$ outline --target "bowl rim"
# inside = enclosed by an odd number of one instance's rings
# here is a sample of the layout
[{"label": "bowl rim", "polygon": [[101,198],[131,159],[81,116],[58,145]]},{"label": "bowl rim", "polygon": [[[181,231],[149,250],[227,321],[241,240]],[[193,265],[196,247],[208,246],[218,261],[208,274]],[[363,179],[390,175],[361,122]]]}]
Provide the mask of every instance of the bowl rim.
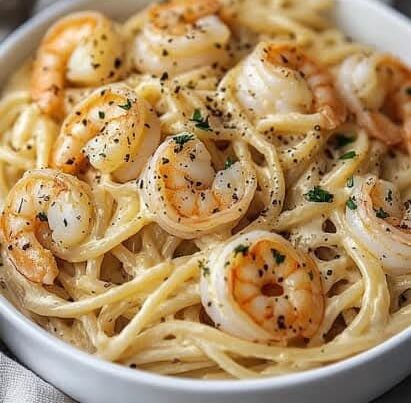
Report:
[{"label": "bowl rim", "polygon": [[132,369],[126,366],[105,360],[81,350],[59,339],[29,319],[8,301],[4,296],[0,294],[0,314],[5,316],[29,338],[33,339],[37,343],[50,346],[57,354],[74,361],[80,365],[85,365],[98,372],[103,372],[107,375],[121,377],[125,380],[134,383],[146,383],[153,387],[171,389],[181,391],[191,391],[211,393],[216,392],[223,393],[260,391],[291,387],[297,385],[309,384],[318,379],[325,380],[349,371],[355,367],[364,365],[386,354],[411,338],[411,327],[404,330],[372,348],[340,361],[320,367],[299,372],[275,376],[270,376],[262,378],[234,380],[200,380],[152,373],[138,368]]},{"label": "bowl rim", "polygon": [[[349,371],[355,367],[364,365],[386,354],[411,339],[411,327],[405,329],[399,333],[392,336],[385,341],[371,348],[346,359],[320,367],[299,372],[263,378],[239,380],[201,380],[156,374],[136,368],[132,369],[126,366],[104,360],[83,351],[57,338],[22,314],[6,297],[0,294],[0,319],[11,323],[29,338],[33,338],[36,343],[48,345],[58,354],[66,359],[74,361],[77,365],[88,366],[92,371],[103,372],[108,376],[119,377],[131,383],[146,383],[153,387],[179,391],[228,394],[235,392],[251,392],[287,388],[291,386],[309,384],[316,380],[331,378]],[[23,41],[27,38],[31,31],[50,23],[52,19],[78,8],[84,8],[90,0],[61,0],[37,14],[7,36],[0,45],[0,61]],[[411,28],[409,19],[386,5],[372,0],[360,0],[368,7],[396,19],[396,23],[405,24],[407,29]],[[341,2],[353,2],[356,0],[337,0]]]}]

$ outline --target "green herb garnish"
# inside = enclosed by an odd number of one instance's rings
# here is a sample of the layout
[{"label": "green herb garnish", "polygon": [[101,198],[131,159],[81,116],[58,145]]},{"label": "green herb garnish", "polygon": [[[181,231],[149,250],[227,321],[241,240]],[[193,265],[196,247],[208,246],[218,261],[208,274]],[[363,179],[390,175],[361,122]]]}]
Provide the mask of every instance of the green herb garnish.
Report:
[{"label": "green herb garnish", "polygon": [[355,151],[350,151],[345,153],[338,159],[342,160],[346,160],[355,158],[357,155]]},{"label": "green herb garnish", "polygon": [[208,115],[206,119],[203,118],[200,110],[199,109],[195,109],[193,113],[192,117],[190,120],[193,122],[195,122],[195,127],[205,131],[211,131],[211,129],[209,123],[209,119]]},{"label": "green herb garnish", "polygon": [[203,277],[205,277],[209,275],[210,273],[210,268],[205,265],[203,261],[200,261],[199,263],[199,267],[202,272]]},{"label": "green herb garnish", "polygon": [[348,188],[352,188],[354,185],[354,180],[353,176],[350,176],[347,180],[346,185]]},{"label": "green herb garnish", "polygon": [[231,157],[228,157],[226,161],[225,160],[224,169],[227,169],[231,167],[235,162]]},{"label": "green herb garnish", "polygon": [[234,254],[235,256],[239,253],[243,254],[245,256],[248,252],[249,248],[250,247],[242,244],[241,244],[234,248]]},{"label": "green herb garnish", "polygon": [[173,139],[178,146],[179,146],[177,150],[177,151],[181,151],[183,148],[184,144],[188,142],[189,141],[194,139],[194,137],[192,134],[186,133],[188,134],[183,134],[173,137]]},{"label": "green herb garnish", "polygon": [[347,200],[346,205],[350,210],[356,210],[357,208],[357,204],[355,202],[353,197],[351,197]]},{"label": "green herb garnish", "polygon": [[195,109],[192,116],[191,121],[197,122],[202,121],[202,115],[200,109]]},{"label": "green herb garnish", "polygon": [[323,189],[319,186],[315,186],[312,190],[308,191],[305,195],[304,193],[305,199],[311,202],[325,203],[329,203],[333,202],[334,198],[334,195],[327,191]]},{"label": "green herb garnish", "polygon": [[129,110],[131,108],[132,104],[130,99],[128,97],[127,99],[127,103],[122,105],[117,105],[121,108],[125,110]]},{"label": "green herb garnish", "polygon": [[383,219],[385,219],[385,218],[389,217],[389,214],[386,212],[380,207],[378,210],[375,210],[376,217]]},{"label": "green herb garnish", "polygon": [[100,119],[104,119],[105,117],[105,113],[103,111],[99,111],[98,114]]},{"label": "green herb garnish", "polygon": [[277,264],[278,265],[284,262],[286,258],[286,257],[287,256],[283,255],[275,249],[271,249],[272,254]]},{"label": "green herb garnish", "polygon": [[335,148],[340,149],[338,148],[342,148],[351,143],[355,141],[355,138],[353,137],[349,137],[344,134],[337,134],[336,137],[336,144]]}]

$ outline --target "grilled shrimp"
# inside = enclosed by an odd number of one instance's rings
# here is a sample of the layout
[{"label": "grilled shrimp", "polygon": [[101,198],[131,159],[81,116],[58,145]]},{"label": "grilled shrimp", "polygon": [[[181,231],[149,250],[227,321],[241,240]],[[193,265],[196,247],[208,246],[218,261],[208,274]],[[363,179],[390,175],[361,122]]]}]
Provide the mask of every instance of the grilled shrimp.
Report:
[{"label": "grilled shrimp", "polygon": [[28,279],[34,282],[46,284],[52,284],[59,271],[53,254],[62,249],[77,245],[83,241],[89,234],[93,219],[93,209],[91,193],[89,186],[72,176],[48,169],[41,170],[27,171],[22,178],[17,182],[8,195],[2,217],[2,229],[4,243],[8,257],[16,269]]},{"label": "grilled shrimp", "polygon": [[256,187],[256,176],[254,171],[239,161],[223,170],[216,172],[211,164],[211,157],[205,145],[193,135],[188,133],[184,133],[166,139],[157,150],[146,168],[140,185],[144,188],[143,195],[145,203],[149,210],[156,214],[159,225],[172,234],[182,238],[191,239],[211,232],[228,225],[234,225],[245,214],[254,194]]},{"label": "grilled shrimp", "polygon": [[400,61],[392,56],[384,54],[376,54],[370,55],[356,54],[345,60],[340,68],[338,76],[338,86],[350,110],[355,114],[360,125],[367,131],[369,135],[383,141],[388,145],[395,145],[404,142],[410,154],[411,152],[411,70]]},{"label": "grilled shrimp", "polygon": [[263,42],[256,47],[253,53],[248,56],[240,67],[237,79],[237,95],[242,105],[253,114],[260,118],[270,115],[280,115],[295,114],[300,115],[315,114],[316,122],[324,129],[331,130],[343,123],[346,118],[346,112],[344,104],[339,98],[334,86],[332,77],[328,71],[292,45]]},{"label": "grilled shrimp", "polygon": [[32,76],[31,91],[33,100],[37,102],[41,109],[47,114],[57,119],[61,118],[64,112],[64,90],[67,81],[75,85],[88,86],[97,86],[108,82],[117,81],[122,73],[125,48],[122,39],[111,21],[101,14],[96,12],[79,12],[70,15],[59,20],[48,30],[39,47]]},{"label": "grilled shrimp", "polygon": [[216,14],[220,9],[220,4],[218,0],[198,0],[194,2],[185,0],[173,0],[167,3],[153,5],[148,12],[148,21],[140,34],[136,37],[134,51],[134,58],[136,66],[140,71],[155,74],[161,74],[165,72],[172,74],[183,72],[201,66],[217,63],[221,66],[226,62],[228,57],[225,47],[230,37],[230,32],[228,28]]},{"label": "grilled shrimp", "polygon": [[75,174],[87,159],[93,167],[105,173],[113,172],[116,179],[123,182],[137,178],[143,166],[160,142],[160,127],[159,120],[153,109],[144,99],[140,99],[134,91],[121,84],[111,84],[95,91],[79,104],[75,108],[67,117],[54,146],[52,161],[52,166],[67,173]]},{"label": "grilled shrimp", "polygon": [[208,261],[201,264],[202,272],[200,287],[202,304],[217,327],[228,333],[252,341],[279,341],[284,342],[297,337],[309,338],[313,336],[322,322],[324,310],[324,296],[319,272],[313,260],[295,249],[290,243],[280,236],[266,231],[254,231],[237,237],[227,244],[213,251]]},{"label": "grilled shrimp", "polygon": [[385,271],[391,274],[402,274],[411,272],[410,262],[411,258],[411,201],[402,202],[397,186],[389,182],[381,180],[372,175],[365,178],[356,177],[351,199],[346,208],[346,219],[349,229],[354,237],[361,243],[376,257],[380,260]]}]

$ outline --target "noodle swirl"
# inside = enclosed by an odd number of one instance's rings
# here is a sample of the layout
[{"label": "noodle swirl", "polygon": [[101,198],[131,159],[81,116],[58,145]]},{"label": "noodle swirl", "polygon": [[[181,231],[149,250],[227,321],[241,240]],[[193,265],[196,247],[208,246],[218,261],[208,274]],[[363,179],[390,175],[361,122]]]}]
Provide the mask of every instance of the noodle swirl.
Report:
[{"label": "noodle swirl", "polygon": [[348,40],[330,21],[327,14],[334,3],[330,0],[240,0],[173,0],[143,9],[122,25],[97,12],[76,13],[56,22],[39,45],[35,65],[29,61],[6,83],[0,101],[0,140],[1,270],[2,291],[23,313],[56,336],[91,354],[134,368],[163,374],[205,379],[241,379],[285,374],[326,365],[369,349],[411,325],[409,294],[411,275],[408,263],[410,248],[411,164],[408,149],[410,91],[409,68],[393,57]]}]

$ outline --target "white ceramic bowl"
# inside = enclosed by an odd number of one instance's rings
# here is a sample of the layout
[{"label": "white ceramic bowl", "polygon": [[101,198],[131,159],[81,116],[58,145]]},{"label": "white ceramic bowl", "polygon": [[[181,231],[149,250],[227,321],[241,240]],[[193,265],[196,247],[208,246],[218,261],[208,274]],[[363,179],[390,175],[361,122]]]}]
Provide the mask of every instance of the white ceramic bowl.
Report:
[{"label": "white ceramic bowl", "polygon": [[[398,382],[411,372],[411,361],[409,353],[411,346],[411,329],[402,332],[381,345],[347,360],[322,368],[275,378],[241,381],[201,381],[161,376],[112,364],[86,354],[55,338],[31,322],[21,314],[6,300],[0,296],[0,335],[15,355],[31,369],[69,395],[83,403],[215,403],[219,402],[230,403],[303,403],[312,402],[321,403],[366,402],[376,397]],[[411,38],[411,25],[408,20],[384,6],[371,0],[337,0],[335,18],[339,26],[352,37],[400,55],[411,65],[411,55],[409,49]],[[125,18],[144,5],[145,0],[73,0],[59,3],[34,18],[14,33],[0,46],[0,84],[34,50],[46,28],[60,16],[71,11],[90,8],[100,10],[115,18]]]}]

